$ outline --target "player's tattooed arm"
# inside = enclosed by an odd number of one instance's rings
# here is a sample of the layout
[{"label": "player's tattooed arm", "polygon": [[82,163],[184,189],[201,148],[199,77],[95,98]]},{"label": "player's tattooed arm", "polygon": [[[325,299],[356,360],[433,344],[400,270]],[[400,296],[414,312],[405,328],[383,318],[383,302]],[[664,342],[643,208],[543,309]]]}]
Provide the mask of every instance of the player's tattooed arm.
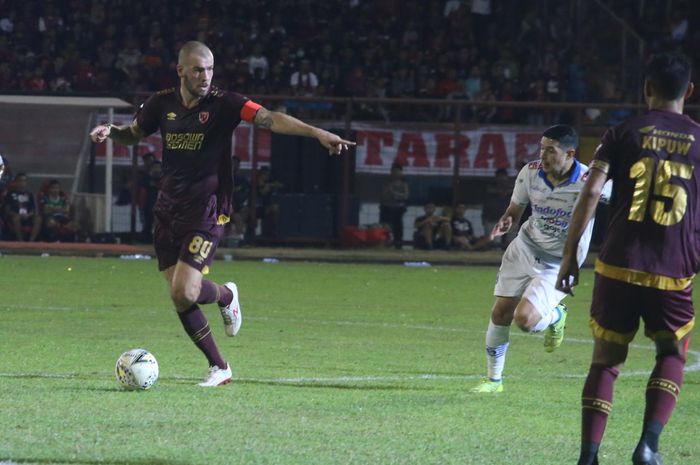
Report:
[{"label": "player's tattooed arm", "polygon": [[270,129],[273,125],[272,112],[264,108],[260,108],[256,114],[254,121],[256,125]]},{"label": "player's tattooed arm", "polygon": [[270,111],[261,107],[257,112],[254,121],[256,125],[267,128],[276,133],[312,137],[318,139],[322,146],[329,150],[329,154],[339,154],[344,150],[348,150],[348,146],[355,145],[355,142],[345,140],[330,132],[320,128],[307,124],[300,120],[289,115],[280,112]]}]

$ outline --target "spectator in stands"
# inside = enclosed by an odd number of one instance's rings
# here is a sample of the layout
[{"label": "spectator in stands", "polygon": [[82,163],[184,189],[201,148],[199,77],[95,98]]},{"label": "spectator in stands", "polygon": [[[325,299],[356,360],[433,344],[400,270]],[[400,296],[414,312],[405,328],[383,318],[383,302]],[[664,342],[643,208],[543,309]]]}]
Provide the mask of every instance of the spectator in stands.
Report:
[{"label": "spectator in stands", "polygon": [[[470,100],[470,97],[464,89],[464,80],[458,80],[456,89],[445,96],[447,100],[461,100],[466,101]],[[447,105],[441,108],[440,120],[445,121],[449,121],[454,119],[455,106]],[[461,122],[469,122],[473,118],[472,105],[461,105]]]},{"label": "spectator in stands", "polygon": [[136,39],[132,38],[126,41],[126,45],[120,51],[117,56],[115,67],[126,75],[129,75],[141,62],[142,54],[138,47],[138,43]]},{"label": "spectator in stands", "polygon": [[[481,106],[474,106],[474,110],[478,123],[491,123],[497,114],[497,108],[494,106],[479,105]],[[497,100],[492,88],[490,81],[486,80],[482,80],[481,85],[481,90],[474,95],[474,100],[482,102],[493,102]]]},{"label": "spectator in stands", "polygon": [[[541,79],[537,79],[529,83],[527,91],[526,99],[531,102],[544,102],[548,101],[548,96],[545,90],[545,82]],[[545,120],[547,119],[547,111],[540,109],[532,109],[527,111],[526,118],[527,125],[539,126],[545,124]]]},{"label": "spectator in stands", "polygon": [[396,162],[392,164],[389,181],[385,183],[382,189],[380,205],[380,223],[388,225],[391,229],[394,247],[398,249],[402,248],[404,231],[403,224],[403,216],[406,211],[406,205],[409,195],[409,188],[408,184],[403,177],[403,166]]},{"label": "spectator in stands", "polygon": [[308,59],[304,59],[301,63],[300,70],[293,72],[290,78],[290,85],[294,95],[311,96],[315,95],[319,83],[317,75],[311,70],[311,64]]},{"label": "spectator in stands", "polygon": [[454,209],[451,220],[452,238],[451,246],[458,249],[465,250],[480,250],[492,242],[489,231],[485,231],[485,235],[481,237],[476,236],[471,222],[465,216],[467,206],[463,203],[459,203]]},{"label": "spectator in stands", "polygon": [[39,196],[39,207],[42,218],[43,235],[46,240],[51,241],[65,241],[70,242],[75,241],[78,229],[77,224],[71,219],[71,209],[68,197],[62,189],[58,180],[54,179],[49,181],[45,192],[41,192]]},{"label": "spectator in stands", "polygon": [[20,172],[15,177],[13,181],[8,187],[8,192],[4,206],[4,216],[8,231],[15,240],[22,241],[36,241],[41,230],[41,218],[37,211],[35,199],[34,195],[28,190],[27,185],[28,179],[26,173]]},{"label": "spectator in stands", "polygon": [[392,78],[389,84],[389,96],[394,97],[413,97],[416,91],[415,74],[413,70],[403,66],[392,72]]},{"label": "spectator in stands", "polygon": [[449,248],[452,242],[452,230],[449,217],[436,215],[436,207],[434,203],[430,202],[424,205],[424,214],[416,218],[414,224],[415,228],[414,235],[414,247],[422,249],[431,250],[435,248],[440,248],[445,249]]},{"label": "spectator in stands", "polygon": [[465,218],[466,206],[464,203],[459,203],[454,209],[451,220],[452,238],[451,246],[459,249],[468,250],[472,250],[472,246],[476,241],[476,239],[471,222]]},{"label": "spectator in stands", "polygon": [[500,50],[500,58],[493,63],[491,70],[492,77],[499,80],[510,80],[517,81],[519,77],[519,64],[515,59],[512,51],[510,47],[506,46]]},{"label": "spectator in stands", "polygon": [[276,94],[287,95],[290,93],[289,86],[289,80],[285,74],[283,66],[279,63],[275,63],[271,68],[269,77],[267,79],[267,88],[270,93]]},{"label": "spectator in stands", "polygon": [[482,79],[481,76],[481,68],[477,65],[473,65],[470,69],[467,77],[464,84],[464,89],[467,94],[473,99],[481,90]]},{"label": "spectator in stands", "polygon": [[268,74],[269,70],[269,63],[267,57],[263,53],[262,45],[260,43],[256,43],[253,47],[251,54],[248,58],[248,62],[249,72],[251,76],[256,76],[256,70],[259,70],[259,79],[265,80]]},{"label": "spectator in stands", "polygon": [[[504,102],[519,100],[512,80],[506,80],[502,82],[497,98],[499,101]],[[517,122],[517,116],[518,114],[517,109],[510,107],[498,107],[495,119],[499,124],[512,124]]]},{"label": "spectator in stands", "polygon": [[[488,185],[482,208],[482,213],[481,217],[485,234],[488,235],[501,217],[503,212],[509,206],[512,193],[512,183],[509,177],[508,172],[505,168],[500,168],[495,171],[494,177]],[[517,233],[517,230],[503,235],[499,240],[501,248],[504,250]]]},{"label": "spectator in stands", "polygon": [[[131,2],[129,14],[143,19],[159,15],[156,21],[127,21],[123,14],[109,15],[102,1],[88,9],[75,8],[75,1],[59,0],[12,2],[0,15],[0,90],[63,91],[150,90],[163,87],[173,77],[162,64],[170,62],[170,51],[161,44],[171,36],[180,37],[199,35],[222,54],[220,78],[224,87],[239,87],[281,95],[290,93],[290,81],[300,59],[310,60],[310,71],[325,88],[325,92],[314,91],[314,95],[368,96],[382,80],[390,83],[388,94],[394,96],[432,95],[428,79],[433,78],[443,95],[451,90],[445,86],[445,64],[456,69],[460,80],[469,77],[464,89],[472,96],[481,90],[480,80],[491,79],[497,97],[506,78],[527,91],[532,84],[536,95],[542,79],[544,101],[593,101],[595,80],[618,82],[621,68],[619,34],[615,35],[609,25],[609,13],[594,5],[576,9],[579,17],[570,18],[567,4],[553,5],[542,2],[475,0],[447,0],[443,2],[380,2],[376,8],[358,0],[328,0],[291,13],[287,2],[260,1],[258,7],[246,10],[248,27],[232,28],[221,23],[230,8],[225,0],[209,0],[197,19],[188,24],[188,9],[158,7],[158,2]],[[649,52],[665,46],[697,50],[700,9],[694,7],[696,2],[677,2],[667,11],[662,2],[619,1],[610,2],[610,8],[643,36]],[[557,115],[542,113],[518,113],[515,123],[543,124]],[[391,116],[405,119],[415,118],[415,110],[405,105]],[[351,17],[354,29],[350,36],[336,34]],[[578,53],[588,69],[597,70],[582,76],[575,57]],[[406,68],[406,81],[397,83],[392,73]],[[631,56],[632,66],[638,67],[644,59]],[[524,71],[529,67],[538,71],[536,77]],[[419,119],[436,118],[429,114],[420,114]],[[171,32],[162,25],[174,24]]]},{"label": "spectator in stands", "polygon": [[[9,183],[12,178],[12,173],[8,162],[6,157],[0,156],[0,195],[5,192]],[[2,197],[0,197],[0,208],[2,205]]]}]

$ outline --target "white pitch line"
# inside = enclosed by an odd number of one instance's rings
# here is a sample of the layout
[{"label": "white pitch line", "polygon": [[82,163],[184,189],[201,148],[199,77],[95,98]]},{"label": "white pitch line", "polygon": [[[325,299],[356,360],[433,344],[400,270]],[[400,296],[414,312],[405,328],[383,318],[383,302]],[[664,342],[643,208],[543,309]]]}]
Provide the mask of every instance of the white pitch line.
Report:
[{"label": "white pitch line", "polygon": [[[309,324],[316,324],[328,326],[353,326],[447,332],[460,333],[477,333],[484,334],[485,331],[426,325],[416,325],[396,323],[381,323],[352,320],[331,320],[300,318],[274,317],[257,316],[259,317],[247,317],[247,320],[260,321],[278,321]],[[374,381],[394,381],[428,379],[468,379],[481,378],[481,375],[470,375],[447,377],[440,375],[427,374],[422,375],[403,377],[370,376],[356,377],[321,378],[312,377],[292,378],[271,378],[267,379],[249,378],[238,378],[242,381],[268,383],[297,383],[302,382],[315,383],[332,383]],[[0,309],[25,309],[59,311],[112,311],[114,307],[98,308],[82,308],[54,306],[36,306],[4,305]],[[685,366],[685,373],[700,371],[700,351],[689,350],[688,354],[695,358],[694,362]],[[79,374],[15,374],[16,377],[70,378],[80,376]],[[623,371],[620,376],[648,376],[649,371]],[[572,343],[592,344],[592,339],[565,338],[567,342]],[[585,378],[586,374],[563,374],[554,376],[561,378]],[[630,344],[631,348],[654,350],[654,345]],[[532,334],[514,331],[510,335],[520,337],[533,337]],[[0,373],[0,377],[12,377],[13,373]],[[189,379],[182,377],[174,376],[173,379]],[[145,308],[141,310],[154,310]]]}]

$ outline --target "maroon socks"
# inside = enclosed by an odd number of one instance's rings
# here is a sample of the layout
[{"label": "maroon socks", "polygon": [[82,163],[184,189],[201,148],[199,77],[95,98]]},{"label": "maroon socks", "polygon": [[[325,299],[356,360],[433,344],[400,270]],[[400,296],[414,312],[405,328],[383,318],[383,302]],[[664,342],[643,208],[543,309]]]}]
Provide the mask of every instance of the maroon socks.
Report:
[{"label": "maroon socks", "polygon": [[215,365],[224,369],[227,365],[223,359],[214,340],[206,317],[196,303],[183,312],[178,312],[179,317],[185,330],[197,347],[203,352],[211,366]]},{"label": "maroon socks", "polygon": [[[685,364],[685,356],[678,354],[673,355],[657,355],[655,366],[648,381],[646,393],[646,405],[642,435],[640,441],[648,445],[653,452],[657,452],[659,437],[663,428],[668,421],[674,409],[683,380],[683,372]],[[597,453],[612,406],[614,383],[619,373],[617,369],[598,364],[592,364],[583,389],[582,398],[582,428],[580,465],[589,465],[597,463]]]},{"label": "maroon socks", "polygon": [[685,364],[685,356],[678,354],[673,355],[657,355],[656,364],[651,374],[647,385],[646,396],[646,405],[642,436],[641,440],[647,443],[653,452],[658,452],[658,439],[661,431],[670,418],[675,406],[683,380],[683,372]]},{"label": "maroon socks", "polygon": [[199,296],[197,300],[197,304],[208,304],[216,302],[220,306],[225,306],[229,305],[233,298],[233,294],[229,289],[222,285],[219,285],[209,280],[202,279],[201,288]]},{"label": "maroon socks", "polygon": [[581,456],[579,460],[579,465],[587,465],[596,463],[597,450],[601,442],[609,414],[612,410],[613,392],[614,383],[619,373],[618,369],[594,363],[591,366],[583,389],[582,400]]}]

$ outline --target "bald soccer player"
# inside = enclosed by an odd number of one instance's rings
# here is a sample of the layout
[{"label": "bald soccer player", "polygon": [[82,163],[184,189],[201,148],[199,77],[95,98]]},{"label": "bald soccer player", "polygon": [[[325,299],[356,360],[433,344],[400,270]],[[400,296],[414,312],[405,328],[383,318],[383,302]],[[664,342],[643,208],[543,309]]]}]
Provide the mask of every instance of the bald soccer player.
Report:
[{"label": "bald soccer player", "polygon": [[131,124],[123,126],[108,124],[99,125],[90,132],[91,139],[98,144],[109,138],[120,144],[133,145],[159,129],[163,141],[162,176],[157,200],[154,209],[155,222],[154,243],[160,271],[164,274],[173,304],[185,330],[195,344],[206,356],[209,366],[208,374],[198,386],[209,387],[227,384],[232,380],[232,369],[218,349],[207,320],[199,305],[217,302],[220,309],[227,336],[236,336],[242,321],[237,285],[231,281],[221,285],[203,278],[203,273],[211,263],[225,224],[231,219],[233,186],[231,141],[233,131],[243,120],[281,134],[314,137],[333,155],[341,153],[354,143],[322,129],[312,126],[285,114],[268,110],[240,94],[220,89],[212,85],[214,58],[210,49],[201,42],[189,41],[180,48],[176,70],[180,80],[179,87],[162,90],[151,96],[138,110]]}]

